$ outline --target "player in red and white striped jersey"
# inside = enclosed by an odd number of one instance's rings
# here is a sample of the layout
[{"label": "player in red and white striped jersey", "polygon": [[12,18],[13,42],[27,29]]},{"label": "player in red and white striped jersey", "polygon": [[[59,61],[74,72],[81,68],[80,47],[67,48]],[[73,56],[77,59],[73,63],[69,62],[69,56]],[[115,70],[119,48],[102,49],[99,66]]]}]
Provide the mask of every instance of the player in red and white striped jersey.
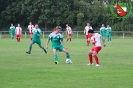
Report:
[{"label": "player in red and white striped jersey", "polygon": [[89,46],[90,42],[90,35],[88,33],[89,30],[93,30],[93,29],[90,25],[90,23],[87,23],[87,25],[84,30],[84,34],[86,35],[87,42],[87,46]]},{"label": "player in red and white striped jersey", "polygon": [[33,36],[33,32],[34,24],[33,26],[31,21],[28,26],[29,31],[30,35],[30,36],[31,41]]},{"label": "player in red and white striped jersey", "polygon": [[22,27],[21,29],[20,24],[18,24],[18,28],[17,26],[15,30],[16,36],[16,38],[19,43],[20,41],[20,40],[22,33]]},{"label": "player in red and white striped jersey", "polygon": [[71,27],[67,24],[66,25],[66,32],[68,37],[67,38],[66,42],[70,40],[71,41],[72,41],[71,37],[72,35],[72,31]]},{"label": "player in red and white striped jersey", "polygon": [[90,63],[86,65],[93,65],[92,56],[93,56],[96,62],[96,66],[100,66],[97,54],[98,54],[98,53],[101,49],[102,48],[100,40],[102,40],[103,45],[105,48],[106,45],[104,41],[104,39],[100,34],[96,33],[95,34],[93,30],[89,30],[88,32],[90,35],[92,43],[94,46],[88,53],[88,56]]}]

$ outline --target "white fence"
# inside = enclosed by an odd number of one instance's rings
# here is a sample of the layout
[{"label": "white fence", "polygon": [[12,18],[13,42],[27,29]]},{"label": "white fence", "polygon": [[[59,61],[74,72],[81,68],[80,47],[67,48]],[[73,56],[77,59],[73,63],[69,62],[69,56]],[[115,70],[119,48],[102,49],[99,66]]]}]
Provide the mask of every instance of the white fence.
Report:
[{"label": "white fence", "polygon": [[[115,38],[123,38],[121,39],[128,38],[133,38],[133,32],[129,31],[112,31],[112,37]],[[74,38],[78,38],[76,39],[80,38],[84,38],[85,36],[84,37],[84,32],[82,31],[73,31],[73,35],[71,36]],[[10,38],[10,34],[9,31],[0,31],[0,38]],[[47,38],[48,36],[51,32],[52,31],[42,31],[42,35],[43,33],[42,38]],[[27,31],[23,31],[22,34],[22,38],[29,38],[29,32]],[[67,37],[66,32],[62,31],[61,30],[61,34],[65,37]],[[99,34],[99,31],[95,31],[98,32]]]}]

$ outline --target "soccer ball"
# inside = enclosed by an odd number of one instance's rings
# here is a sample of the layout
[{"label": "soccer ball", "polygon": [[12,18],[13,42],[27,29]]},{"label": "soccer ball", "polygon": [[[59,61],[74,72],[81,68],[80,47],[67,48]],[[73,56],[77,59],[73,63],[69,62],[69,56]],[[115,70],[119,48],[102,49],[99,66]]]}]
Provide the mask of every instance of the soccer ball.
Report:
[{"label": "soccer ball", "polygon": [[71,60],[70,59],[66,59],[66,63],[69,64],[71,63]]}]

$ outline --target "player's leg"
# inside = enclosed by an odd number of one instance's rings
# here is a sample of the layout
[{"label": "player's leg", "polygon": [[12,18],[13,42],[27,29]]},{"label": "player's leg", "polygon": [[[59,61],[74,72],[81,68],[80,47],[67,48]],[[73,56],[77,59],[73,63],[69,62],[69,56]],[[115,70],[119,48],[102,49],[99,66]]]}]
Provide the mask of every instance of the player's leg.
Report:
[{"label": "player's leg", "polygon": [[88,47],[90,44],[90,38],[88,36],[87,43]]},{"label": "player's leg", "polygon": [[88,47],[90,43],[90,36],[88,35],[86,35],[87,42],[86,40],[87,44]]},{"label": "player's leg", "polygon": [[13,34],[11,32],[11,40],[13,40]]},{"label": "player's leg", "polygon": [[19,35],[17,33],[16,38],[18,43],[19,42],[19,38],[18,40]]},{"label": "player's leg", "polygon": [[15,34],[13,32],[12,36],[12,40],[14,40],[14,38]]},{"label": "player's leg", "polygon": [[46,54],[47,52],[47,50],[41,45],[38,46],[43,49]]},{"label": "player's leg", "polygon": [[36,42],[32,41],[31,41],[28,52],[25,53],[30,54],[32,49],[32,45]]},{"label": "player's leg", "polygon": [[39,46],[39,47],[43,49],[45,53],[47,53],[46,49],[41,45],[41,40],[38,40],[37,43]]},{"label": "player's leg", "polygon": [[110,34],[109,38],[110,36],[110,42],[111,40],[111,32]]},{"label": "player's leg", "polygon": [[99,65],[99,60],[97,54],[98,53],[94,51],[93,54],[92,54],[96,62],[96,65]]},{"label": "player's leg", "polygon": [[55,62],[55,64],[58,64],[58,58],[57,51],[54,47],[53,49],[54,56]]},{"label": "player's leg", "polygon": [[21,35],[19,35],[18,38],[18,42],[20,42]]},{"label": "player's leg", "polygon": [[102,36],[104,40],[105,43],[105,36],[103,34]]},{"label": "player's leg", "polygon": [[93,65],[92,55],[93,51],[93,47],[88,53],[89,64],[86,65]]},{"label": "player's leg", "polygon": [[71,42],[72,41],[71,34],[69,34],[69,38]]},{"label": "player's leg", "polygon": [[70,38],[68,33],[66,42],[69,41]]},{"label": "player's leg", "polygon": [[99,60],[97,55],[98,53],[101,49],[101,47],[95,47],[93,52],[92,55],[94,58],[96,62],[96,66],[100,66]]},{"label": "player's leg", "polygon": [[62,52],[66,53],[66,59],[69,59],[70,59],[70,62],[71,63],[72,63],[71,59],[70,58],[70,55],[67,49],[62,46],[60,46],[59,51],[64,51]]},{"label": "player's leg", "polygon": [[108,33],[107,38],[108,36],[108,42],[110,42],[110,37]]}]

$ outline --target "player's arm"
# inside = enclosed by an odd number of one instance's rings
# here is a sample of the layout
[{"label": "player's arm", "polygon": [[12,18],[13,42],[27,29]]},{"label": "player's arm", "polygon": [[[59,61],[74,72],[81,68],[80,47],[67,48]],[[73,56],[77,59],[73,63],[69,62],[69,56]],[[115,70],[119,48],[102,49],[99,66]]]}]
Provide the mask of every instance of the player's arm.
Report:
[{"label": "player's arm", "polygon": [[84,30],[84,35],[85,33],[85,28]]},{"label": "player's arm", "polygon": [[103,46],[105,47],[106,46],[104,38],[101,36],[100,37],[100,38],[102,41]]},{"label": "player's arm", "polygon": [[22,34],[22,27],[21,29],[21,36]]},{"label": "player's arm", "polygon": [[93,30],[92,26],[91,29],[92,30]]},{"label": "player's arm", "polygon": [[111,34],[112,29],[110,26],[110,32]]},{"label": "player's arm", "polygon": [[100,27],[100,34],[102,34],[102,29]]},{"label": "player's arm", "polygon": [[46,42],[46,49],[48,49],[48,45],[50,41],[50,40],[51,39],[49,35],[48,38]]},{"label": "player's arm", "polygon": [[37,33],[37,36],[41,37],[42,35],[42,33]]},{"label": "player's arm", "polygon": [[48,45],[50,41],[51,40],[47,40],[46,43],[46,49],[48,49]]},{"label": "player's arm", "polygon": [[70,28],[71,34],[73,34],[71,26]]},{"label": "player's arm", "polygon": [[66,36],[67,34],[67,27],[66,29]]},{"label": "player's arm", "polygon": [[16,35],[17,33],[17,28],[16,26],[15,33]]},{"label": "player's arm", "polygon": [[64,41],[61,41],[61,42],[65,49],[66,48],[67,49],[66,45]]},{"label": "player's arm", "polygon": [[60,34],[60,40],[63,46],[67,49],[66,45],[63,40],[63,38]]}]

